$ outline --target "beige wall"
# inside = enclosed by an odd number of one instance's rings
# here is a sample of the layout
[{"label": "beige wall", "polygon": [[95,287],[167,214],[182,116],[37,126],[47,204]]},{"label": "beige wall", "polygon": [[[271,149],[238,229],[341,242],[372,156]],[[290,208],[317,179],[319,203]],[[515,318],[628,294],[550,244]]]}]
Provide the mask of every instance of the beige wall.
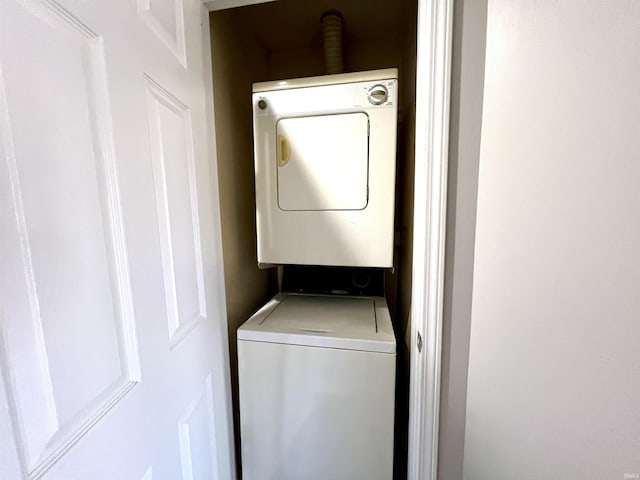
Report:
[{"label": "beige wall", "polygon": [[554,478],[617,479],[640,476],[640,218],[640,143],[640,1],[489,0],[486,66],[479,178],[465,441],[464,478],[475,480],[547,479]]},{"label": "beige wall", "polygon": [[450,119],[450,132],[445,269],[444,309],[442,339],[442,364],[438,475],[443,480],[462,480],[466,407],[467,380],[474,253],[477,186],[482,113],[487,5],[487,0],[465,0],[454,2],[453,50]]},{"label": "beige wall", "polygon": [[[345,45],[344,56],[345,71],[363,71],[376,69],[397,67],[402,70],[402,63],[403,41],[402,36],[375,40],[352,42]],[[321,47],[272,51],[270,55],[270,75],[272,79],[293,78],[325,74],[323,49]]]},{"label": "beige wall", "polygon": [[214,95],[218,169],[227,312],[232,378],[232,388],[236,429],[236,444],[239,440],[238,418],[236,329],[277,291],[276,269],[262,270],[257,268],[256,255],[254,172],[252,147],[251,84],[257,79],[265,79],[268,75],[268,53],[247,33],[242,33],[242,25],[237,23],[228,11],[211,14]]}]

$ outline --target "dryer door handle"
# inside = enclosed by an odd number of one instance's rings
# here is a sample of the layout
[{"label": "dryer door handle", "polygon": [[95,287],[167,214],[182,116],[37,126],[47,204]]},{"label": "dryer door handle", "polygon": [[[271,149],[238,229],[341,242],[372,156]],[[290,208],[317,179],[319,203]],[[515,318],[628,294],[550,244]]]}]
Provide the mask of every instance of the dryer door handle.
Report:
[{"label": "dryer door handle", "polygon": [[282,167],[287,164],[290,158],[291,152],[290,144],[286,138],[282,135],[278,135],[277,140],[277,158],[278,166]]}]

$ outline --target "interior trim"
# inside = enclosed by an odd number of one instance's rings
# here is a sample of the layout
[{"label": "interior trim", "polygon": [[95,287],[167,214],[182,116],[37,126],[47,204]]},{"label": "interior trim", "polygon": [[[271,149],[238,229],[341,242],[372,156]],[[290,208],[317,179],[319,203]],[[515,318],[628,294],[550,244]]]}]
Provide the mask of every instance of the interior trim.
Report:
[{"label": "interior trim", "polygon": [[[418,0],[416,91],[416,108],[414,222],[411,323],[411,363],[409,409],[408,480],[436,480],[437,474],[443,304],[446,204],[449,122],[449,103],[451,67],[453,0]],[[422,345],[421,352],[417,347],[420,338]]]},{"label": "interior trim", "polygon": [[271,2],[276,0],[202,0],[203,6],[209,11],[213,11],[222,10],[244,6],[256,4],[265,3]]}]

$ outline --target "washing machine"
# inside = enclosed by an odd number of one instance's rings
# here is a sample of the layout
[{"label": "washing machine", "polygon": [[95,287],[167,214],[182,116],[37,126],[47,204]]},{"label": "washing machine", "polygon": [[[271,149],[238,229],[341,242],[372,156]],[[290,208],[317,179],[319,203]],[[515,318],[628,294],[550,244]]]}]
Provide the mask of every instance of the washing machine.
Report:
[{"label": "washing machine", "polygon": [[392,479],[396,345],[388,307],[382,296],[319,294],[286,292],[278,294],[238,329],[237,336],[243,480],[388,480]]},{"label": "washing machine", "polygon": [[398,94],[397,89],[397,68],[259,83],[254,84],[252,98],[253,110],[257,243],[258,264],[287,264],[389,268],[393,266],[395,174]]}]

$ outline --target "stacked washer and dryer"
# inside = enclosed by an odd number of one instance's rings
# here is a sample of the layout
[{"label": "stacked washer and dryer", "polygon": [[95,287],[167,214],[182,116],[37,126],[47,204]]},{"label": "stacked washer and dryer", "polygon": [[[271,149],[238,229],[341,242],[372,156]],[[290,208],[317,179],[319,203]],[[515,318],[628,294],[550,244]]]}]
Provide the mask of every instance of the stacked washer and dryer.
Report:
[{"label": "stacked washer and dryer", "polygon": [[257,262],[262,266],[283,265],[282,291],[249,319],[237,332],[243,480],[388,480],[392,479],[396,345],[383,285],[384,269],[393,267],[395,174],[397,109],[397,69],[390,69],[254,84],[253,97],[257,243]]}]

